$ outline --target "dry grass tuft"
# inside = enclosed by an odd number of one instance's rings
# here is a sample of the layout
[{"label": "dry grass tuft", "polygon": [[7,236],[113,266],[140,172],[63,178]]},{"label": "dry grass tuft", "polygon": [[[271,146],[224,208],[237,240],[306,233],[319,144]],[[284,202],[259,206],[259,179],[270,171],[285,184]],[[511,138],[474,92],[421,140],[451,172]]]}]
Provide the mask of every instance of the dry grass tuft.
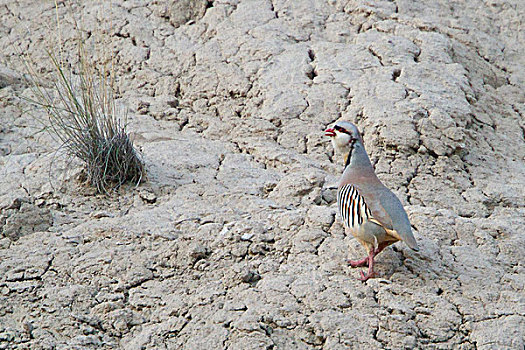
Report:
[{"label": "dry grass tuft", "polygon": [[53,67],[52,77],[50,83],[45,84],[39,74],[26,62],[28,84],[32,87],[35,98],[30,101],[45,110],[48,117],[47,130],[62,143],[62,147],[68,156],[77,158],[84,164],[86,181],[97,189],[99,193],[110,193],[126,182],[140,183],[145,173],[144,165],[126,130],[126,113],[122,113],[116,106],[114,95],[114,72],[112,62],[101,66],[89,61],[80,30],[78,30],[78,52],[75,64],[69,64],[60,60],[54,53],[47,52]]}]

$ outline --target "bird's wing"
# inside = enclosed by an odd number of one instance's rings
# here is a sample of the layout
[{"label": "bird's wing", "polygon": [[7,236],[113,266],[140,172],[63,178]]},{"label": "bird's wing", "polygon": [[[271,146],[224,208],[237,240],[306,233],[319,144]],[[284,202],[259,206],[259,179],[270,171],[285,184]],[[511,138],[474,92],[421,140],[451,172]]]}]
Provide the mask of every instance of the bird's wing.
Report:
[{"label": "bird's wing", "polygon": [[[405,242],[412,250],[419,250],[417,243],[413,235],[408,217],[400,201],[395,194],[385,187],[384,186],[378,194],[380,205],[389,217],[392,225],[392,232],[386,232]],[[372,213],[374,215],[373,210]]]},{"label": "bird's wing", "polygon": [[380,194],[375,190],[378,188],[376,184],[369,184],[362,182],[358,185],[356,184],[352,184],[357,190],[358,193],[363,197],[367,207],[370,211],[371,215],[370,219],[378,224],[388,230],[393,230],[392,220],[381,204],[380,198]]},{"label": "bird's wing", "polygon": [[359,185],[354,185],[359,193],[364,199],[364,201],[371,214],[369,220],[383,227],[389,235],[403,241],[411,248],[417,251],[418,247],[417,243],[413,235],[408,217],[399,199],[387,188],[380,183],[373,183],[369,184],[363,182]]}]

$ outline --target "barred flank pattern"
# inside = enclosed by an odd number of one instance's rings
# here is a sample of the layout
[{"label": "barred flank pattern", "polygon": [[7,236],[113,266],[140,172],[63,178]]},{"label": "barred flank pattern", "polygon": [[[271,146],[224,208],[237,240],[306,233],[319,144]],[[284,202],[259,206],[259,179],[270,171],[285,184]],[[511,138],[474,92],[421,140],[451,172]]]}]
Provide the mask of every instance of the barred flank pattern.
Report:
[{"label": "barred flank pattern", "polygon": [[346,227],[351,228],[358,226],[369,219],[372,215],[364,199],[353,185],[347,184],[338,189],[337,200],[340,214]]}]

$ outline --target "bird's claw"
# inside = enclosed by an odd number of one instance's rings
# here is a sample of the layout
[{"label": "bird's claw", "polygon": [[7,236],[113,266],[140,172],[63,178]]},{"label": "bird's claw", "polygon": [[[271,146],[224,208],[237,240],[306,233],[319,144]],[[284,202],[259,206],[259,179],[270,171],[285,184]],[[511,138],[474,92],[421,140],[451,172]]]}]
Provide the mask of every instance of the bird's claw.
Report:
[{"label": "bird's claw", "polygon": [[375,276],[377,274],[374,272],[370,272],[366,275],[362,272],[364,271],[360,271],[360,275],[362,276],[357,278],[357,279],[363,282],[364,282],[371,278]]}]

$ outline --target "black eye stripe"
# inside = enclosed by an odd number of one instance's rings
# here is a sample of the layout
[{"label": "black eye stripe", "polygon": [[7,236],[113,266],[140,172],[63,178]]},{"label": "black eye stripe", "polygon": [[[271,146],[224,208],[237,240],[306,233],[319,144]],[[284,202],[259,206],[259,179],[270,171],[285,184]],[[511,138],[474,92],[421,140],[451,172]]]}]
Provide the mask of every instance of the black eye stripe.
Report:
[{"label": "black eye stripe", "polygon": [[350,134],[347,130],[337,125],[335,125],[334,128],[335,130],[345,133]]}]

